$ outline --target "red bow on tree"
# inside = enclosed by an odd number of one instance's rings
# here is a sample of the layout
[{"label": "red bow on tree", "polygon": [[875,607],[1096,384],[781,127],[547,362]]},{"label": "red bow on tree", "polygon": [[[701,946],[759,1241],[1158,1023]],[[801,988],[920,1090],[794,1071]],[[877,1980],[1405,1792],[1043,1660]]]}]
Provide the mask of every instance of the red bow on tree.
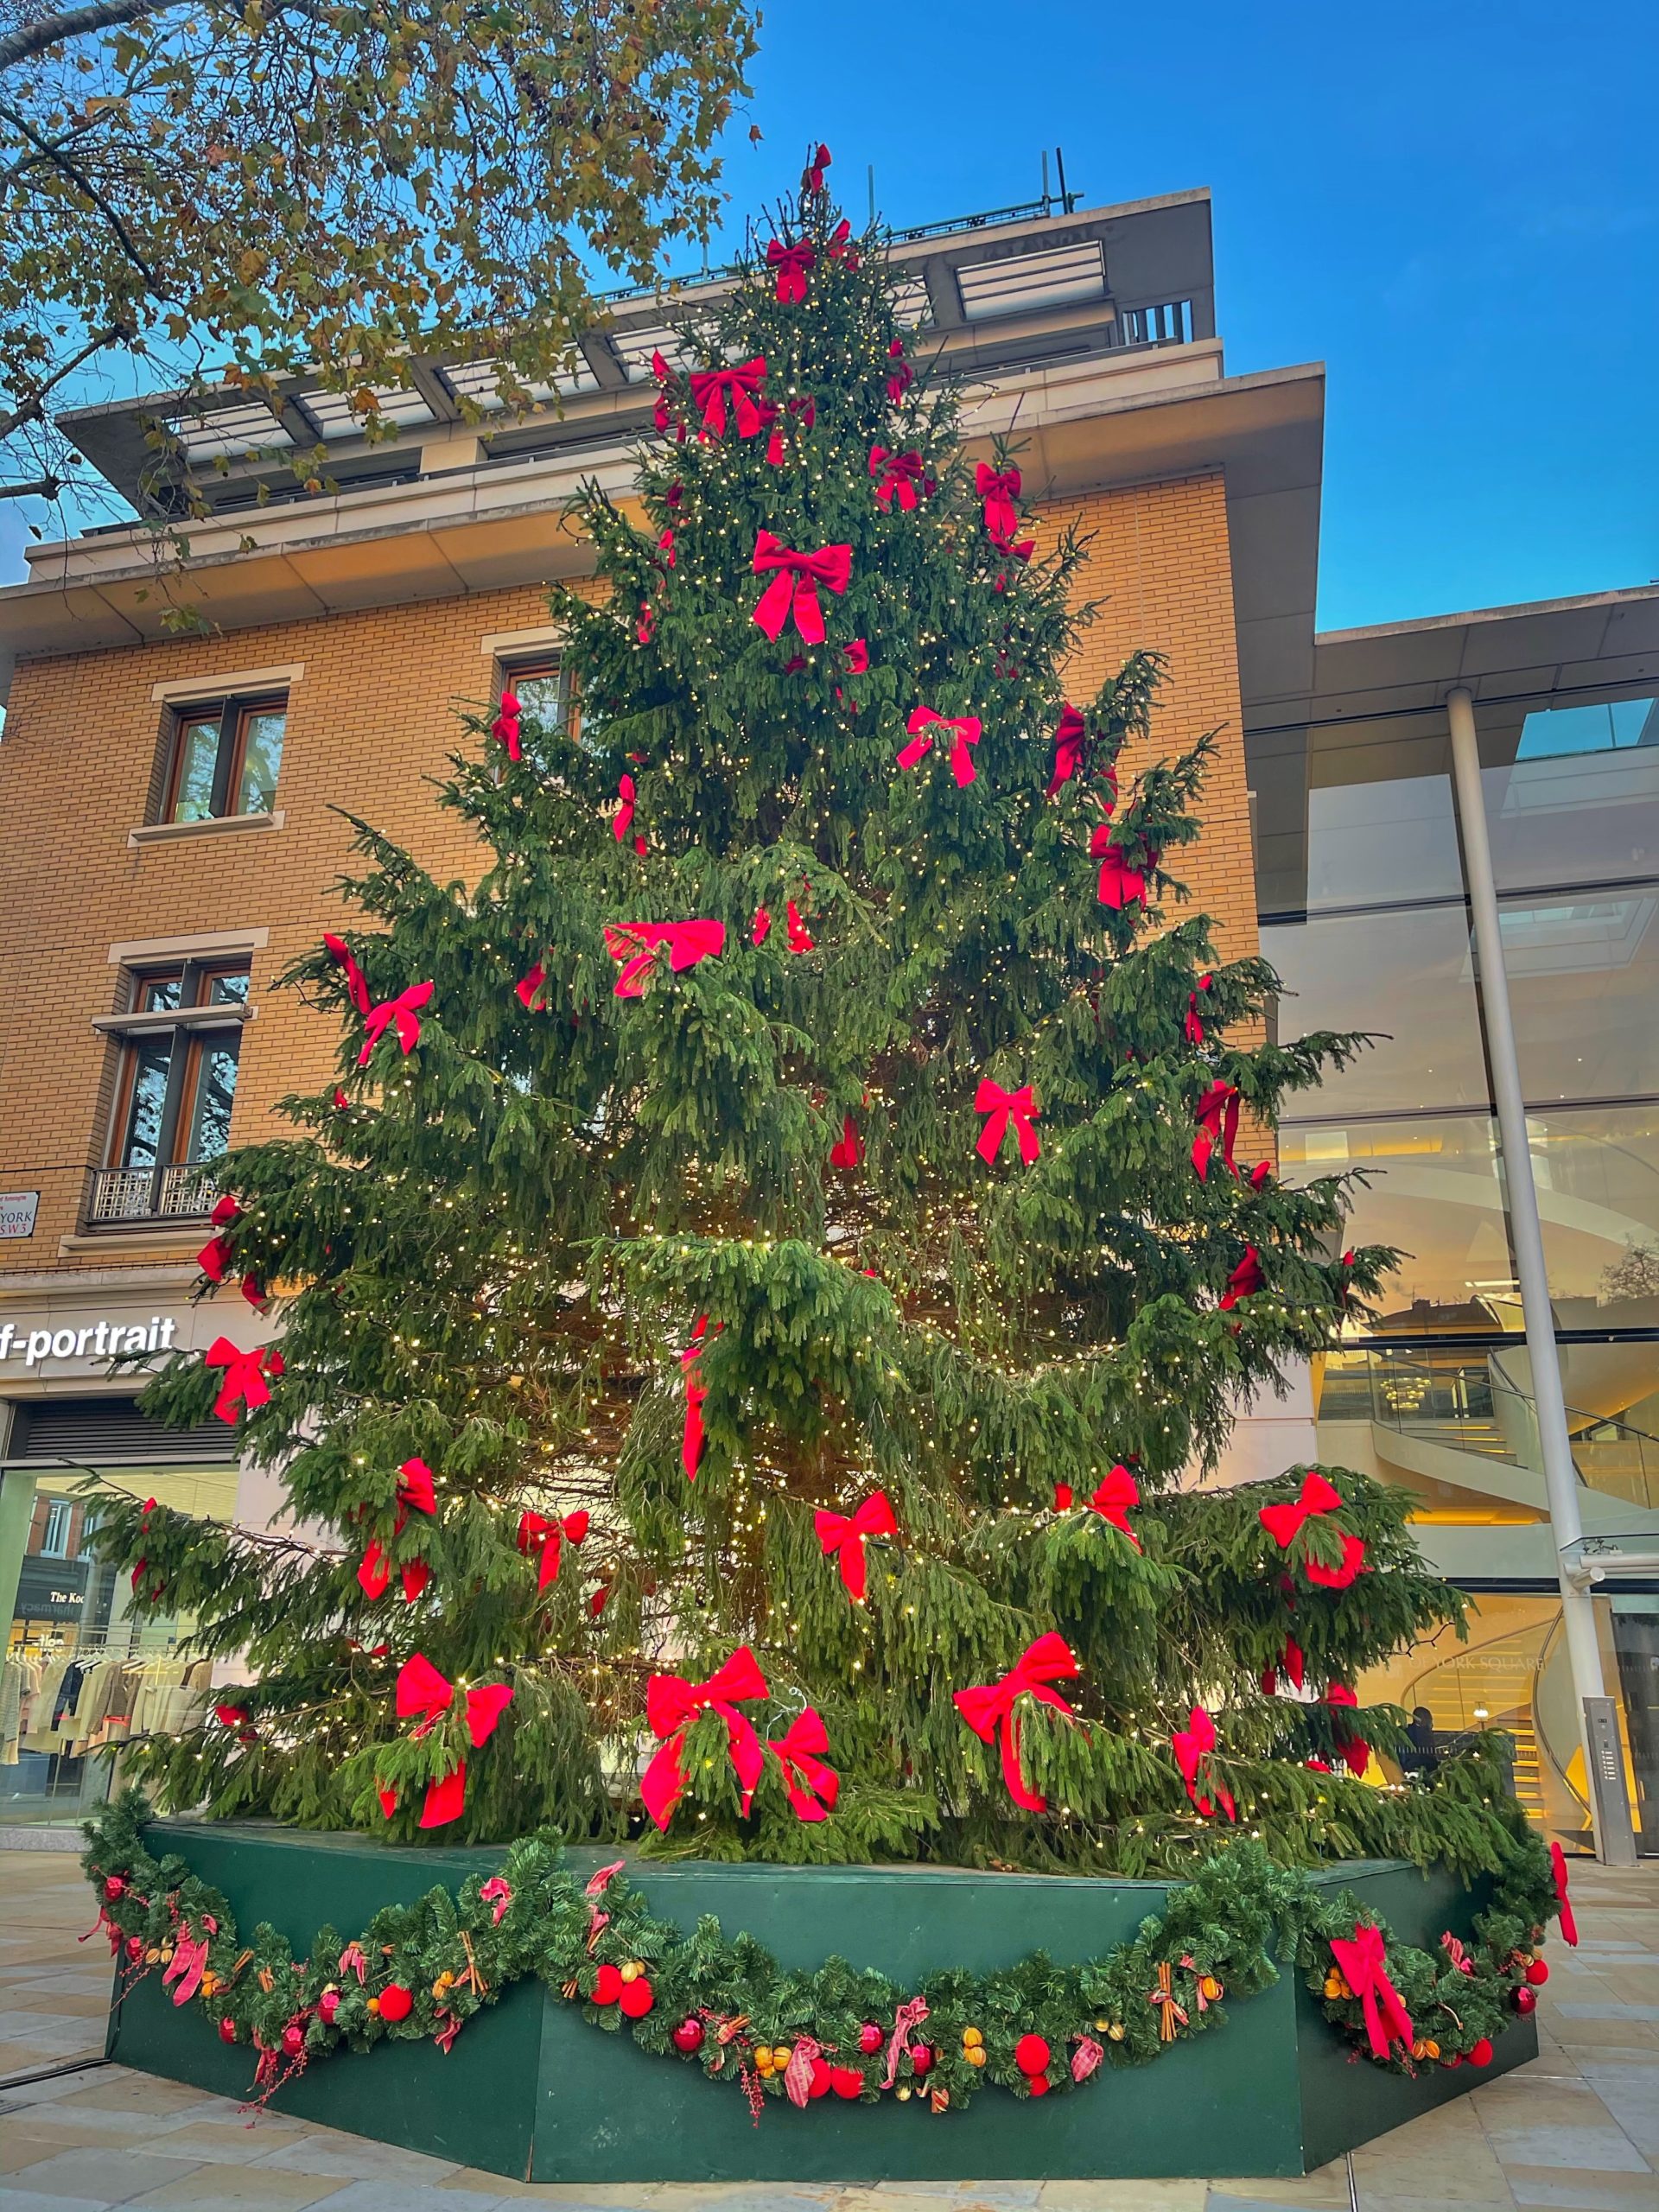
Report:
[{"label": "red bow on tree", "polygon": [[867,640],[861,639],[855,639],[848,642],[842,648],[843,657],[847,671],[850,673],[865,673],[869,666],[869,656]]},{"label": "red bow on tree", "polygon": [[198,1265],[214,1284],[222,1284],[234,1252],[234,1241],[230,1232],[243,1211],[235,1197],[227,1194],[219,1198],[209,1215],[210,1221],[219,1232],[198,1255]]},{"label": "red bow on tree", "polygon": [[366,1016],[370,1011],[371,995],[365,976],[345,940],[334,933],[324,932],[323,943],[333,961],[343,970],[348,997],[359,1014]]},{"label": "red bow on tree", "polygon": [[724,922],[710,919],[695,919],[669,924],[630,923],[604,925],[603,933],[609,955],[622,966],[613,993],[616,997],[636,998],[643,995],[645,974],[651,968],[658,946],[670,946],[670,968],[678,973],[723,951],[726,934]]},{"label": "red bow on tree", "polygon": [[919,706],[913,709],[906,722],[912,741],[900,749],[896,757],[899,767],[908,770],[916,767],[934,745],[934,736],[924,734],[937,727],[953,731],[951,769],[957,785],[964,787],[975,781],[976,773],[969,748],[979,742],[982,722],[976,717],[946,718],[927,706]]},{"label": "red bow on tree", "polygon": [[1243,1297],[1253,1294],[1264,1287],[1264,1280],[1256,1248],[1247,1244],[1243,1256],[1229,1275],[1227,1288],[1218,1302],[1218,1311],[1229,1311],[1235,1307]]},{"label": "red bow on tree", "polygon": [[821,1509],[814,1516],[815,1530],[825,1557],[836,1556],[840,1574],[847,1591],[855,1602],[863,1602],[867,1589],[867,1541],[871,1536],[896,1535],[898,1524],[889,1499],[880,1491],[863,1501],[850,1516]]},{"label": "red bow on tree", "polygon": [[365,1040],[359,1056],[358,1065],[367,1065],[376,1044],[389,1027],[393,1027],[404,1056],[410,1054],[421,1036],[420,1010],[427,1005],[435,988],[432,981],[408,987],[395,997],[373,1006],[365,1017]]},{"label": "red bow on tree", "polygon": [[[654,349],[652,358],[652,370],[658,386],[653,413],[654,426],[658,434],[665,433],[670,426],[670,412],[668,404],[668,387],[672,380],[673,372],[659,349]],[[684,433],[683,425],[678,434],[683,442]]]},{"label": "red bow on tree", "polygon": [[588,1531],[590,1515],[587,1510],[580,1510],[563,1517],[546,1518],[527,1510],[522,1514],[517,1537],[518,1548],[527,1556],[539,1555],[538,1592],[556,1580],[560,1569],[563,1540],[579,1547]]},{"label": "red bow on tree", "polygon": [[521,704],[518,696],[510,690],[501,695],[499,712],[492,725],[492,735],[505,746],[511,761],[518,762],[522,760],[520,719]]},{"label": "red bow on tree", "polygon": [[1138,1552],[1143,1548],[1129,1524],[1127,1516],[1128,1509],[1140,1503],[1139,1488],[1128,1471],[1122,1463],[1115,1465],[1090,1497],[1089,1505],[1112,1526],[1122,1532]]},{"label": "red bow on tree", "polygon": [[687,1402],[683,1435],[682,1453],[683,1470],[688,1481],[695,1480],[703,1449],[704,1432],[702,1409],[709,1391],[701,1381],[698,1364],[705,1345],[709,1316],[701,1315],[695,1326],[690,1344],[679,1355],[685,1382]]},{"label": "red bow on tree", "polygon": [[547,972],[543,963],[537,961],[514,987],[515,994],[527,1010],[533,1010],[537,996],[543,990],[547,980]]},{"label": "red bow on tree", "polygon": [[1330,1944],[1335,1962],[1362,2005],[1368,2042],[1373,2056],[1386,2061],[1394,2039],[1409,2048],[1414,2036],[1413,2024],[1387,1974],[1385,1946],[1380,1929],[1357,1923],[1352,1940],[1333,1939]]},{"label": "red bow on tree", "polygon": [[1552,1840],[1549,1852],[1553,1881],[1561,1935],[1569,1946],[1577,1947],[1578,1933],[1574,1916],[1568,1898],[1568,1878],[1564,1852],[1559,1840]]},{"label": "red bow on tree", "polygon": [[807,643],[823,643],[825,632],[817,586],[821,583],[838,595],[845,592],[850,581],[852,549],[849,543],[832,543],[808,555],[788,549],[772,531],[764,528],[758,532],[752,566],[753,574],[773,575],[751,617],[769,638],[777,640],[792,615],[798,634]]},{"label": "red bow on tree", "polygon": [[[1146,870],[1130,866],[1122,847],[1112,839],[1110,823],[1102,821],[1092,833],[1090,855],[1101,861],[1097,894],[1100,904],[1118,911],[1133,903],[1144,902],[1147,893]],[[1157,853],[1148,849],[1145,863],[1147,868],[1157,866]]]},{"label": "red bow on tree", "polygon": [[1032,1085],[1027,1084],[1010,1093],[989,1078],[981,1080],[974,1101],[976,1112],[991,1116],[977,1141],[977,1149],[988,1165],[994,1162],[1012,1122],[1016,1134],[1021,1160],[1028,1166],[1040,1155],[1040,1141],[1032,1124],[1041,1113],[1035,1103]]},{"label": "red bow on tree", "polygon": [[844,217],[831,235],[826,249],[826,256],[830,260],[843,259],[850,270],[861,267],[861,256],[851,244],[850,221]]},{"label": "red bow on tree", "polygon": [[888,346],[889,359],[897,365],[890,372],[887,380],[887,388],[889,402],[898,404],[914,379],[913,367],[904,359],[904,340],[896,337]]},{"label": "red bow on tree", "polygon": [[[392,1535],[400,1534],[412,1509],[429,1516],[435,1513],[435,1491],[431,1471],[423,1460],[413,1457],[401,1465],[396,1493],[397,1510]],[[370,1600],[378,1600],[389,1585],[392,1567],[385,1548],[377,1539],[368,1544],[356,1579]],[[404,1563],[400,1571],[405,1601],[413,1603],[426,1587],[430,1571],[426,1560],[417,1560]]]},{"label": "red bow on tree", "polygon": [[999,471],[982,462],[976,467],[975,488],[983,502],[983,522],[988,534],[997,547],[1007,549],[1018,526],[1018,512],[1013,502],[1021,492],[1022,478],[1017,466]]},{"label": "red bow on tree", "polygon": [[[1370,1749],[1368,1744],[1355,1733],[1338,1737],[1338,1749],[1351,1774],[1357,1777],[1363,1777],[1370,1763]],[[1328,1685],[1325,1702],[1333,1713],[1354,1709],[1357,1705],[1357,1694],[1353,1690],[1339,1683]]]},{"label": "red bow on tree", "polygon": [[1200,1814],[1207,1818],[1219,1807],[1230,1821],[1237,1819],[1231,1793],[1218,1783],[1212,1771],[1206,1772],[1203,1791],[1199,1788],[1200,1768],[1208,1768],[1218,1742],[1213,1719],[1204,1707],[1195,1706],[1190,1711],[1188,1728],[1171,1734],[1172,1747],[1191,1801]]},{"label": "red bow on tree", "polygon": [[[620,777],[618,791],[619,804],[612,823],[613,837],[620,842],[626,837],[633,823],[636,802],[636,788],[632,777],[625,772]],[[643,857],[647,850],[647,841],[643,834],[637,834],[633,839],[635,853]]]},{"label": "red bow on tree", "polygon": [[844,1115],[842,1136],[831,1148],[830,1154],[830,1165],[837,1168],[855,1168],[863,1162],[864,1147],[861,1133],[852,1116]]},{"label": "red bow on tree", "polygon": [[839,1774],[820,1756],[829,1750],[827,1732],[821,1714],[810,1706],[798,1716],[782,1738],[769,1739],[765,1748],[777,1758],[781,1780],[791,1807],[800,1821],[816,1822],[826,1819],[836,1803],[839,1789]]},{"label": "red bow on tree", "polygon": [[803,175],[803,190],[822,194],[825,190],[823,170],[832,164],[830,151],[825,144],[820,143]]},{"label": "red bow on tree", "polygon": [[[422,1654],[416,1653],[404,1663],[397,1680],[396,1710],[399,1719],[422,1716],[411,1736],[417,1740],[428,1733],[453,1706],[455,1688]],[[453,1822],[465,1808],[466,1763],[461,1762],[448,1774],[427,1786],[419,1827],[430,1829]],[[480,1747],[493,1731],[514,1693],[508,1684],[474,1688],[466,1692],[466,1717],[469,1739],[474,1748]],[[382,1807],[389,1818],[396,1804],[395,1793],[381,1790]]]},{"label": "red bow on tree", "polygon": [[918,450],[891,451],[879,445],[871,447],[868,461],[869,475],[877,480],[874,494],[877,504],[891,513],[895,499],[901,512],[912,512],[917,506],[925,483],[925,464]]},{"label": "red bow on tree", "polygon": [[786,245],[775,238],[769,240],[766,251],[767,264],[775,273],[775,297],[781,303],[800,303],[807,297],[807,273],[816,265],[817,255],[813,247],[805,242]]},{"label": "red bow on tree", "polygon": [[685,1786],[683,1757],[684,1732],[705,1709],[718,1712],[727,1723],[730,1758],[740,1783],[742,1815],[747,1818],[764,1765],[764,1754],[753,1724],[735,1710],[735,1701],[767,1697],[768,1686],[751,1649],[741,1646],[715,1674],[699,1684],[673,1674],[652,1674],[647,1684],[646,1718],[661,1745],[642,1778],[641,1792],[647,1811],[658,1827],[665,1830]]},{"label": "red bow on tree", "polygon": [[755,357],[740,366],[692,372],[689,380],[693,403],[702,410],[702,434],[723,436],[727,425],[726,401],[729,395],[739,435],[747,438],[759,435],[765,423],[756,398],[767,372],[765,357]]},{"label": "red bow on tree", "polygon": [[1207,1166],[1218,1141],[1226,1167],[1236,1177],[1239,1173],[1233,1154],[1240,1116],[1241,1095],[1236,1087],[1220,1080],[1212,1081],[1196,1105],[1194,1116],[1198,1130],[1192,1148],[1192,1164],[1201,1180],[1207,1177]]},{"label": "red bow on tree", "polygon": [[204,1357],[207,1366],[226,1370],[213,1407],[216,1416],[227,1422],[234,1421],[238,1403],[250,1413],[265,1405],[271,1397],[267,1378],[279,1379],[285,1370],[281,1353],[273,1349],[261,1346],[245,1352],[222,1336],[217,1338]]},{"label": "red bow on tree", "polygon": [[1208,994],[1213,989],[1213,976],[1208,973],[1198,977],[1194,991],[1189,994],[1188,1004],[1185,1024],[1185,1033],[1187,1041],[1198,1046],[1203,1046],[1205,1034],[1199,1009],[1199,997],[1201,994]]},{"label": "red bow on tree", "polygon": [[1086,734],[1086,724],[1082,713],[1069,702],[1065,702],[1054,740],[1056,748],[1054,764],[1046,795],[1052,797],[1077,773],[1081,765]]},{"label": "red bow on tree", "polygon": [[1020,1761],[1020,1726],[1015,1706],[1021,1695],[1029,1695],[1075,1721],[1075,1713],[1052,1686],[1057,1681],[1078,1676],[1082,1668],[1062,1637],[1052,1630],[1034,1640],[1014,1668],[997,1682],[957,1691],[953,1700],[964,1723],[987,1744],[999,1732],[1002,1773],[1012,1798],[1023,1809],[1039,1813],[1046,1809],[1046,1800],[1026,1785]]},{"label": "red bow on tree", "polygon": [[1259,1508],[1258,1519],[1282,1550],[1287,1548],[1307,1521],[1341,1509],[1344,1503],[1332,1484],[1316,1470],[1306,1475],[1296,1499]]},{"label": "red bow on tree", "polygon": [[1262,1688],[1265,1695],[1271,1696],[1276,1694],[1280,1667],[1296,1690],[1303,1688],[1305,1675],[1305,1656],[1300,1647],[1293,1637],[1287,1635],[1280,1662],[1264,1669],[1262,1677]]}]

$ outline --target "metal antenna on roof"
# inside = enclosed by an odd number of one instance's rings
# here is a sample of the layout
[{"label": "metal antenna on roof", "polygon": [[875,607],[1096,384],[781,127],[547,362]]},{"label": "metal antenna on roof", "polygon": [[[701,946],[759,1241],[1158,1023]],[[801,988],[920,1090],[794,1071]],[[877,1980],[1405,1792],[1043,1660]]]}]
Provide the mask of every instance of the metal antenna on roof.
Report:
[{"label": "metal antenna on roof", "polygon": [[1048,149],[1043,149],[1041,155],[1042,186],[1042,201],[1045,215],[1049,212],[1051,200]]},{"label": "metal antenna on roof", "polygon": [[1072,211],[1071,199],[1067,189],[1064,164],[1063,149],[1057,144],[1055,153],[1058,186],[1063,213],[1069,215]]}]

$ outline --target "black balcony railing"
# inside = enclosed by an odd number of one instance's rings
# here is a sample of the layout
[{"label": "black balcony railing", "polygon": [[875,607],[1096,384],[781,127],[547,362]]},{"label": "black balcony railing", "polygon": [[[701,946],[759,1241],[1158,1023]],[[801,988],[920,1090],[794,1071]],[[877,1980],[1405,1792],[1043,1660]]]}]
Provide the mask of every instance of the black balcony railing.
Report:
[{"label": "black balcony railing", "polygon": [[111,1228],[160,1220],[190,1220],[206,1217],[216,1201],[216,1163],[197,1162],[156,1167],[116,1167],[92,1171],[86,1217],[89,1229]]}]

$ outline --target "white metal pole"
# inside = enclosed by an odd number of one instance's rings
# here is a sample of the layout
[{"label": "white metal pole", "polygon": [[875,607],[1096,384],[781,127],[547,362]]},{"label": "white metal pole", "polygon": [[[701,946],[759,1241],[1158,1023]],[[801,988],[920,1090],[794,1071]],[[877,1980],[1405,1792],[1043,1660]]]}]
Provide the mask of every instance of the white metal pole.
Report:
[{"label": "white metal pole", "polygon": [[[1585,1789],[1593,1805],[1592,1754],[1583,1700],[1605,1694],[1592,1595],[1572,1579],[1564,1553],[1582,1537],[1578,1475],[1571,1451],[1503,954],[1471,691],[1459,686],[1449,693],[1447,704],[1455,785],[1474,935],[1515,1262],[1519,1281],[1548,1503],[1557,1559],[1566,1643],[1585,1764]],[[1598,1856],[1604,1843],[1592,1810]]]}]

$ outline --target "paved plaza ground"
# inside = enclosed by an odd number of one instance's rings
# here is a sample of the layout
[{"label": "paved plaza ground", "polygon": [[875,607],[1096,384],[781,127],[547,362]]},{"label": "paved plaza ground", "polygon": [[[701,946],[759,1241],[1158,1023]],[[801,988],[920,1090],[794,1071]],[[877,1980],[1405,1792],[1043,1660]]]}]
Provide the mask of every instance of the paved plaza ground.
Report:
[{"label": "paved plaza ground", "polygon": [[578,2212],[1498,2212],[1510,2207],[1557,2208],[1557,2212],[1659,2212],[1659,1861],[1627,1873],[1577,1866],[1573,1885],[1582,1940],[1575,1954],[1551,1942],[1552,1978],[1542,1995],[1540,2059],[1300,2181],[1191,2180],[912,2184],[838,2189],[832,2185],[528,2186],[270,2113],[251,2123],[232,2101],[111,2065],[25,2083],[4,2079],[101,2052],[111,1972],[104,1945],[76,1943],[92,1916],[74,1857],[63,1853],[0,1851],[0,2212],[104,2212],[117,2205],[207,2212],[485,2212],[532,2199]]}]

